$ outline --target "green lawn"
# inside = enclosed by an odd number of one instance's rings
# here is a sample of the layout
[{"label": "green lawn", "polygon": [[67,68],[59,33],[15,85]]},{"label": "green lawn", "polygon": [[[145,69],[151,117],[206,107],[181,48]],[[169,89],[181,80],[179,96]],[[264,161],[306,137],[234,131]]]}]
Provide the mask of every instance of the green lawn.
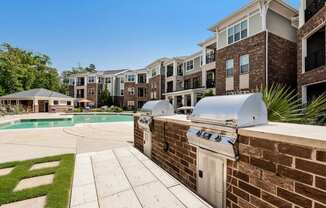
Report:
[{"label": "green lawn", "polygon": [[[10,174],[4,176],[0,176],[0,205],[32,198],[42,196],[47,196],[47,208],[63,208],[68,207],[69,199],[74,167],[74,154],[68,154],[66,155],[62,155],[31,160],[23,161],[19,161],[1,164],[0,165],[0,169],[14,167]],[[19,182],[21,180],[27,178],[38,176],[48,175],[50,174],[54,174],[54,179],[53,183],[49,185],[45,185],[33,188],[23,190],[15,192],[13,190]],[[37,170],[29,170],[33,164],[48,162],[52,162],[53,161],[60,161],[60,165],[56,167]]]}]

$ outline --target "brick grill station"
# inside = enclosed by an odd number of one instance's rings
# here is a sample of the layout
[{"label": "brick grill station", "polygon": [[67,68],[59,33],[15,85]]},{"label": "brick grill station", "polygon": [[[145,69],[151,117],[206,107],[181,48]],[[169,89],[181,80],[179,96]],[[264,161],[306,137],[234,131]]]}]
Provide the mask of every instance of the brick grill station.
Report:
[{"label": "brick grill station", "polygon": [[[294,208],[300,207],[307,208],[326,208],[326,141],[321,141],[318,145],[299,145],[295,143],[299,140],[287,139],[292,143],[287,143],[259,138],[248,135],[243,135],[239,130],[239,139],[238,146],[240,154],[240,159],[237,163],[227,159],[227,180],[226,207],[232,208],[271,207]],[[196,147],[190,146],[186,134],[191,122],[178,122],[174,120],[156,118],[153,123],[152,138],[152,160],[191,189],[196,192]],[[139,117],[135,116],[134,136],[135,142],[135,147],[143,152],[143,147],[142,130],[138,128],[137,121]],[[170,147],[167,153],[163,150],[165,142],[169,142]],[[309,144],[309,139],[303,139],[307,143]]]}]

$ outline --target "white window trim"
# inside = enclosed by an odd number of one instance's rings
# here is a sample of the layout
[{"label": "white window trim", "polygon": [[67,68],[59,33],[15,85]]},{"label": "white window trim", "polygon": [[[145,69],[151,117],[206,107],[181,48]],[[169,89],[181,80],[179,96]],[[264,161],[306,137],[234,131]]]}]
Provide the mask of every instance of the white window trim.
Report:
[{"label": "white window trim", "polygon": [[[226,66],[225,71],[226,78],[233,78],[234,76],[234,59],[227,59],[225,62],[225,68]],[[233,64],[232,71],[232,76],[228,76],[227,71],[228,67],[227,69],[227,65],[228,61],[231,61],[232,60],[232,66]]]},{"label": "white window trim", "polygon": [[[245,75],[250,73],[250,55],[248,54],[243,54],[245,55],[240,55],[239,60],[239,74],[241,75]],[[248,56],[248,64],[249,68],[248,66],[248,72],[244,73],[241,73],[241,57],[243,57],[244,56]]]},{"label": "white window trim", "polygon": [[[249,37],[249,16],[250,18],[249,14],[246,18],[244,18],[237,22],[231,25],[226,28],[227,36],[227,44],[228,46],[238,42],[245,39]],[[228,40],[229,36],[229,29],[231,28],[235,29],[233,28],[237,25],[240,24],[240,39],[236,41],[234,39],[235,32],[233,35],[233,42],[229,44]],[[241,38],[241,31],[242,33],[241,26],[242,22],[243,22],[246,21],[247,33],[247,37],[243,38]]]}]

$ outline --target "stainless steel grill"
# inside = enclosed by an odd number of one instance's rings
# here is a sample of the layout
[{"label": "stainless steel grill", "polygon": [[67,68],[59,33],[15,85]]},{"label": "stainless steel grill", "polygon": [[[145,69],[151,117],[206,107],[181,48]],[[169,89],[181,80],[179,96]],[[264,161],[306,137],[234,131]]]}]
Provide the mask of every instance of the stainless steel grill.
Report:
[{"label": "stainless steel grill", "polygon": [[174,113],[174,109],[172,105],[167,101],[163,100],[159,100],[157,101],[149,101],[145,103],[141,111],[142,111],[142,115],[139,117],[138,121],[138,125],[142,130],[143,128],[143,139],[144,143],[143,146],[145,155],[146,155],[151,158],[152,141],[152,137],[151,133],[152,129],[152,122],[154,117],[161,116],[166,116],[173,115]]},{"label": "stainless steel grill", "polygon": [[173,115],[174,113],[174,109],[172,105],[167,101],[163,100],[159,100],[155,101],[150,101],[146,102],[141,110],[142,114],[139,119],[138,122],[139,127],[145,130],[150,130],[150,126],[154,117],[161,116],[166,116]]},{"label": "stainless steel grill", "polygon": [[234,144],[236,143],[238,137],[237,130],[238,128],[267,124],[267,110],[260,93],[253,93],[251,94],[220,96],[207,97],[199,101],[195,107],[190,118],[194,125],[189,128],[187,135],[190,143],[193,145],[201,147],[217,153],[230,159],[237,160],[238,156],[237,149]]}]

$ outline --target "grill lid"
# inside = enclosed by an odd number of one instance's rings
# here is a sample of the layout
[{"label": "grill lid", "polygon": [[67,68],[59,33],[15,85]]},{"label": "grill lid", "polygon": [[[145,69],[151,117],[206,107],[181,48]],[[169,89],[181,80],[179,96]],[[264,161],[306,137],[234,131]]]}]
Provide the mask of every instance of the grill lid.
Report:
[{"label": "grill lid", "polygon": [[146,102],[142,108],[142,112],[148,113],[149,115],[154,116],[166,116],[173,115],[174,113],[174,109],[173,107],[168,101],[164,100],[157,100],[155,101],[150,101]]},{"label": "grill lid", "polygon": [[191,116],[190,117],[191,121],[194,122],[214,124],[235,127],[245,127],[259,125],[267,123],[267,110],[265,104],[262,99],[262,95],[259,93],[251,93],[249,94],[234,95],[220,96],[216,96],[204,98],[199,101],[195,107]]}]

